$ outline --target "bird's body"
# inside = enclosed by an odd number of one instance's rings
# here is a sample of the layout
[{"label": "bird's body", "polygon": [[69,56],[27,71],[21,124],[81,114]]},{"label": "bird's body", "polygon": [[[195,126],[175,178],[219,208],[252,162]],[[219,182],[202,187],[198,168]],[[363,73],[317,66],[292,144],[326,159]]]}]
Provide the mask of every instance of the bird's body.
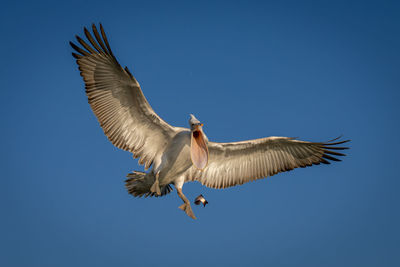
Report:
[{"label": "bird's body", "polygon": [[299,167],[305,167],[322,163],[329,164],[328,160],[339,161],[335,156],[345,156],[335,151],[348,148],[336,146],[349,141],[308,142],[286,137],[271,137],[232,143],[218,143],[209,141],[203,131],[203,124],[192,114],[189,122],[190,128],[174,127],[162,120],[153,110],[144,96],[138,83],[128,69],[120,66],[112,52],[101,24],[99,32],[93,24],[94,39],[86,28],[84,32],[91,45],[89,45],[79,37],[76,38],[83,48],[71,43],[71,46],[80,54],[72,53],[76,59],[84,81],[89,102],[107,137],[116,147],[132,152],[134,156],[140,158],[139,163],[144,164],[146,169],[152,167],[148,173],[134,171],[128,174],[126,184],[129,193],[135,196],[158,196],[168,194],[172,189],[173,184],[184,203],[180,208],[186,212],[190,217],[195,218],[188,200],[182,192],[183,183],[191,181],[197,181],[209,187],[216,188],[224,188],[259,179]]},{"label": "bird's body", "polygon": [[182,130],[175,135],[168,144],[165,150],[162,154],[160,161],[153,163],[153,167],[150,172],[154,174],[159,173],[159,180],[160,186],[164,186],[170,184],[175,184],[179,181],[184,181],[184,175],[189,168],[193,166],[191,159],[190,154],[191,132],[187,130]]}]

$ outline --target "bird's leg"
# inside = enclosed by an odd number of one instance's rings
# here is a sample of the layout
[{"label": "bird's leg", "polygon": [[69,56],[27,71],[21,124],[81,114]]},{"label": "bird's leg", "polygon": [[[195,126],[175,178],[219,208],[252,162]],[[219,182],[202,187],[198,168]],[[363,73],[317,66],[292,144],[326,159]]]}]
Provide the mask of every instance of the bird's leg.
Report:
[{"label": "bird's leg", "polygon": [[151,187],[150,190],[153,193],[155,193],[160,196],[161,194],[161,192],[159,182],[159,171],[158,171],[155,176],[155,181]]},{"label": "bird's leg", "polygon": [[190,201],[186,198],[182,191],[182,188],[176,188],[177,190],[177,192],[180,198],[183,200],[183,201],[185,203],[178,207],[182,210],[185,211],[186,214],[190,217],[194,219],[196,219],[195,215],[194,214],[190,205]]}]

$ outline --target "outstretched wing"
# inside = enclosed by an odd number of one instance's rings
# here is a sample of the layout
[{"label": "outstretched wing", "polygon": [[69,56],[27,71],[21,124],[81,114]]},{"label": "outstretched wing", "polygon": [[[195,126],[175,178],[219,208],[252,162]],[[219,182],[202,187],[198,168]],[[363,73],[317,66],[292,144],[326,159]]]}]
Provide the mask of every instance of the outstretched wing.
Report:
[{"label": "outstretched wing", "polygon": [[176,132],[178,128],[172,127],[159,117],[153,110],[147,101],[142,92],[139,84],[129,71],[126,66],[124,70],[117,61],[111,50],[102,25],[100,23],[100,34],[93,23],[92,27],[95,40],[88,30],[84,27],[84,32],[90,44],[86,42],[78,36],[76,36],[77,40],[81,46],[81,48],[70,41],[70,44],[77,53],[71,53],[75,58],[84,81],[89,103],[101,126],[108,139],[117,147],[132,152],[135,157],[140,157],[139,164],[145,164],[145,169],[149,168],[156,156],[163,151],[167,143]]},{"label": "outstretched wing", "polygon": [[290,171],[295,168],[321,164],[331,164],[328,160],[341,161],[333,156],[346,156],[333,150],[341,150],[348,149],[348,147],[338,147],[337,145],[345,143],[351,140],[336,142],[335,139],[328,142],[316,143],[297,140],[293,138],[281,137],[269,137],[265,138],[233,143],[219,143],[209,142],[208,146],[209,150],[209,162],[207,167],[202,171],[193,167],[188,171],[186,181],[198,181],[204,185],[213,188],[224,188],[242,184],[251,181],[274,175],[280,172]]}]

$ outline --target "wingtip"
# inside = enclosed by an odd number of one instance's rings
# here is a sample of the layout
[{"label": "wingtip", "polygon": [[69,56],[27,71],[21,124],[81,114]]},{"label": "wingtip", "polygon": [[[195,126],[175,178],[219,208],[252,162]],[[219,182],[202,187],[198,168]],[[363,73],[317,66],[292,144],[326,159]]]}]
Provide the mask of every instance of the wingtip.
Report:
[{"label": "wingtip", "polygon": [[73,52],[71,53],[74,58],[76,59],[80,59],[81,57],[81,56]]},{"label": "wingtip", "polygon": [[[339,139],[337,138],[331,140],[329,141],[320,143],[325,146],[331,146],[347,143],[351,141],[350,139],[336,142],[333,142]],[[343,149],[345,149],[344,147]],[[347,147],[346,149],[348,149]]]}]

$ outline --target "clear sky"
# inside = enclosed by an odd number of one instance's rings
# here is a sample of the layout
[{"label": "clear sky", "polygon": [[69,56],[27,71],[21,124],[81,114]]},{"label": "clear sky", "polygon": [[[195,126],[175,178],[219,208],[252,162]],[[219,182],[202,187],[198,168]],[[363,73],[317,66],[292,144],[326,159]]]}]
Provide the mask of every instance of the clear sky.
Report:
[{"label": "clear sky", "polygon": [[[398,1],[209,1],[161,1],[3,1],[0,10],[1,55],[0,74],[1,153],[0,206],[0,266],[335,266],[400,266],[399,176],[397,169],[399,163],[400,37],[400,6]],[[93,23],[103,23],[114,52],[120,63],[128,66],[140,83],[145,95],[156,112],[170,124],[186,127],[191,112],[205,124],[204,129],[210,140],[227,142],[271,136],[289,136],[311,141],[325,141],[342,134],[353,141],[343,162],[301,169],[225,190],[209,189],[197,183],[186,184],[183,189],[190,200],[202,193],[210,203],[206,208],[192,206],[199,220],[194,221],[177,208],[182,203],[175,191],[163,198],[135,199],[125,191],[123,180],[129,171],[142,169],[129,153],[115,148],[104,135],[87,102],[82,81],[67,42]]]}]

